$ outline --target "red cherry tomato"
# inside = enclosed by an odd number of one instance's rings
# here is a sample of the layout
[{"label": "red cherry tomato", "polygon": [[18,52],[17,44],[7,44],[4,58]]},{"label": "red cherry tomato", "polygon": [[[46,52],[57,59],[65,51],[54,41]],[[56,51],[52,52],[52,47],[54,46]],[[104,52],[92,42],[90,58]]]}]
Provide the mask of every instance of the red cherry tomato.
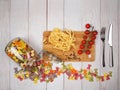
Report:
[{"label": "red cherry tomato", "polygon": [[85,26],[88,30],[91,26],[89,23],[85,25]]},{"label": "red cherry tomato", "polygon": [[92,36],[91,39],[94,40],[96,39],[96,36]]},{"label": "red cherry tomato", "polygon": [[80,45],[80,49],[84,49],[85,46],[84,45]]},{"label": "red cherry tomato", "polygon": [[90,41],[89,44],[92,45],[94,44],[94,41]]},{"label": "red cherry tomato", "polygon": [[90,55],[89,54],[91,53],[90,50],[86,50],[86,54]]},{"label": "red cherry tomato", "polygon": [[82,40],[82,44],[86,44],[86,40]]},{"label": "red cherry tomato", "polygon": [[90,45],[86,46],[90,49],[92,48],[92,45]]},{"label": "red cherry tomato", "polygon": [[88,37],[87,36],[83,36],[83,39],[87,39]]},{"label": "red cherry tomato", "polygon": [[83,51],[82,50],[78,50],[78,53],[79,55],[83,53]]},{"label": "red cherry tomato", "polygon": [[86,34],[88,35],[90,32],[89,30],[86,30],[85,33]]},{"label": "red cherry tomato", "polygon": [[97,31],[93,31],[92,33],[93,35],[97,35],[99,33]]}]

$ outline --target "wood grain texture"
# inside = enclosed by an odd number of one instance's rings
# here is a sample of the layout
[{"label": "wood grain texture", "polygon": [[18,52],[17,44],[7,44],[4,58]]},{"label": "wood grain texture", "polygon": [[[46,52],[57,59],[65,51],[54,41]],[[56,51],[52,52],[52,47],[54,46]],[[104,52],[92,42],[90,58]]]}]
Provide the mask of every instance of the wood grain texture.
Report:
[{"label": "wood grain texture", "polygon": [[[92,2],[87,0],[81,0],[81,4],[80,5],[82,9],[83,10],[79,12],[82,12],[84,15],[81,16],[82,20],[81,22],[84,29],[85,24],[88,23],[89,23],[94,26],[95,30],[99,31],[97,32],[100,33],[100,0],[93,0]],[[95,44],[96,42],[95,53],[96,51],[95,56],[95,60],[94,62],[90,62],[82,63],[82,68],[86,68],[88,64],[91,64],[92,66],[91,70],[92,69],[97,68],[98,70],[99,75],[100,73],[100,64],[101,58],[100,60],[101,55],[100,57],[101,52],[100,43],[100,34],[98,34],[97,37],[96,41]],[[91,90],[93,89],[94,90],[99,90],[99,82],[95,80],[95,79],[94,77],[94,82],[89,82],[89,81],[84,79],[82,82],[82,90],[89,90],[87,89]],[[85,8],[82,8],[83,7]]]},{"label": "wood grain texture", "polygon": [[[91,0],[93,1],[87,0],[0,0],[0,69],[1,67],[0,74],[0,90],[39,90],[37,89],[46,90],[99,90],[120,90],[120,60],[119,62],[120,56],[120,23],[120,0]],[[98,36],[96,40],[96,58],[95,62],[89,63],[93,66],[92,69],[97,68],[99,69],[99,73],[102,74],[105,72],[112,71],[113,73],[111,80],[103,82],[89,82],[86,80],[74,80],[72,81],[68,80],[66,75],[61,75],[60,77],[56,78],[54,82],[48,84],[44,83],[39,83],[36,85],[30,80],[25,80],[21,82],[18,79],[14,78],[14,67],[18,67],[18,65],[16,64],[5,54],[4,49],[8,42],[12,39],[16,37],[20,37],[30,44],[38,53],[42,48],[42,40],[43,36],[42,35],[44,30],[51,30],[56,27],[61,28],[61,29],[66,28],[74,30],[83,30],[85,29],[84,25],[87,23],[90,23],[95,26],[95,29],[100,33],[100,31],[102,27],[106,27],[107,32],[108,31],[109,24],[113,23],[113,37],[114,67],[112,68],[109,67],[109,55],[108,57],[109,51],[107,39],[105,42],[106,44],[106,51],[105,55],[106,66],[104,69],[102,66],[101,56],[102,50],[102,43],[100,40],[100,34]],[[74,63],[72,61],[71,63],[76,69],[85,68],[89,62],[87,63]],[[57,66],[61,67],[61,65],[56,63],[53,63],[53,69]],[[67,64],[71,62],[64,63],[64,64]],[[106,34],[106,39],[107,37],[107,33]]]},{"label": "wood grain texture", "polygon": [[10,70],[9,59],[5,53],[4,49],[9,40],[10,35],[9,24],[9,13],[10,15],[9,10],[10,4],[9,6],[9,1],[6,1],[0,0],[0,69],[1,67],[0,72],[0,90],[8,90],[11,88],[9,87],[10,85],[9,81],[10,83],[9,75],[10,77]]},{"label": "wood grain texture", "polygon": [[[118,26],[119,34],[118,32],[119,36],[118,38],[119,38],[118,40],[119,40],[118,46],[119,48],[119,53],[118,51],[119,55],[119,59],[120,61],[120,5],[120,0],[118,0],[118,5],[117,3],[118,7]],[[119,79],[118,84],[119,85],[118,90],[120,90],[120,62],[119,61],[118,70],[119,74],[118,75]]]},{"label": "wood grain texture", "polygon": [[[43,35],[42,34],[45,29],[46,31],[46,0],[29,0],[29,8],[28,23],[28,29],[29,27],[28,36],[29,41],[30,45],[37,51],[38,54],[42,49],[42,43],[43,37],[42,37]],[[29,87],[35,90],[41,89],[42,90],[46,90],[47,86],[46,88],[46,84],[45,82],[41,83],[40,82],[39,80],[37,85],[34,84],[31,84],[31,87]],[[31,81],[31,83],[34,83],[32,81]]]},{"label": "wood grain texture", "polygon": [[[20,37],[26,41],[27,43],[28,41],[28,0],[11,0],[10,5],[11,5],[10,10],[10,39],[12,39],[16,37]],[[32,83],[26,80],[26,81],[21,82],[17,79],[14,77],[14,67],[18,67],[16,63],[15,62],[11,60],[10,65],[10,78],[9,76],[10,80],[10,89],[13,90],[19,90],[28,89],[32,88],[28,86],[30,86],[30,83],[32,87]]]},{"label": "wood grain texture", "polygon": [[[83,30],[84,29],[80,26],[82,26],[81,23],[82,25],[81,21],[82,17],[81,19],[82,13],[82,9],[80,5],[81,5],[81,0],[65,0],[64,3],[64,28],[65,28],[77,31]],[[68,80],[68,78],[65,74],[64,78],[65,76],[64,81],[64,89],[67,90],[79,90],[77,89],[81,90],[82,89],[82,85],[80,84],[82,84],[80,79],[76,80]],[[81,62],[65,62],[65,64],[67,64],[71,63],[73,66],[74,67],[78,70],[81,68]]]},{"label": "wood grain texture", "polygon": [[[117,81],[118,77],[118,34],[119,30],[118,32],[117,19],[118,21],[117,14],[118,11],[117,10],[118,1],[116,0],[111,0],[109,3],[109,0],[101,0],[101,27],[106,27],[106,33],[108,32],[109,26],[112,22],[113,26],[113,51],[114,67],[112,68],[109,67],[109,48],[107,40],[106,41],[106,68],[102,68],[101,72],[103,73],[104,72],[112,71],[113,73],[113,75],[110,81],[105,82],[101,83],[100,90],[111,90],[115,89],[113,90],[118,90],[118,85],[119,87],[118,83],[118,79]],[[106,35],[107,37],[107,34]]]},{"label": "wood grain texture", "polygon": [[43,36],[43,31],[47,30],[46,29],[46,0],[36,0],[32,1],[34,0],[29,0],[29,21],[28,19],[29,23],[29,40],[30,44],[34,47],[35,51],[36,49],[38,53],[42,50],[42,46]]},{"label": "wood grain texture", "polygon": [[[56,27],[59,28],[63,29],[63,1],[65,0],[48,0],[47,6],[48,5],[47,7],[48,11],[47,9],[47,14],[48,14],[46,18],[49,19],[46,21],[48,21],[46,30],[51,30]],[[60,75],[62,76],[57,76],[59,77],[55,78],[55,81],[51,83],[48,83],[47,86],[47,90],[63,90],[63,75]],[[53,62],[53,69],[55,69],[55,67],[61,67],[61,63],[57,64],[58,63]]]}]

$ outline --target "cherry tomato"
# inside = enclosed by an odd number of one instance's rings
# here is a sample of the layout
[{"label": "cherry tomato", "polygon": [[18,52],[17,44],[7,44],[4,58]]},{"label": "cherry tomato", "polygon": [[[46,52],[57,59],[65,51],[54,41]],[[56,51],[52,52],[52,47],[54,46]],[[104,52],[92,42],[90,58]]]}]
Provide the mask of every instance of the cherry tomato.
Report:
[{"label": "cherry tomato", "polygon": [[88,37],[87,36],[83,36],[83,39],[87,39]]},{"label": "cherry tomato", "polygon": [[80,45],[80,49],[83,49],[85,46],[84,45]]},{"label": "cherry tomato", "polygon": [[83,53],[83,51],[82,50],[78,50],[78,53],[79,55]]},{"label": "cherry tomato", "polygon": [[91,49],[92,47],[92,45],[88,45],[87,48]]},{"label": "cherry tomato", "polygon": [[91,53],[90,50],[86,50],[86,54],[90,55],[89,54]]},{"label": "cherry tomato", "polygon": [[89,43],[91,45],[95,44],[93,43],[95,42],[91,40]]},{"label": "cherry tomato", "polygon": [[97,35],[99,33],[97,31],[93,31],[92,33],[93,35]]},{"label": "cherry tomato", "polygon": [[86,44],[86,40],[82,40],[82,44]]},{"label": "cherry tomato", "polygon": [[86,30],[85,33],[86,34],[88,35],[90,32],[89,30]]},{"label": "cherry tomato", "polygon": [[91,39],[94,40],[96,39],[96,36],[92,36]]},{"label": "cherry tomato", "polygon": [[88,30],[91,26],[89,23],[85,25],[85,26]]}]

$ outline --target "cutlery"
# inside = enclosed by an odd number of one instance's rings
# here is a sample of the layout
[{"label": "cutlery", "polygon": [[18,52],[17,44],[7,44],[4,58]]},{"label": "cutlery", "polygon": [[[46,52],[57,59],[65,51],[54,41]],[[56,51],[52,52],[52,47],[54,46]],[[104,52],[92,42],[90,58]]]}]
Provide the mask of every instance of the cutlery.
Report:
[{"label": "cutlery", "polygon": [[104,26],[101,30],[100,35],[101,40],[103,44],[102,46],[103,46],[102,60],[102,64],[104,68],[105,66],[105,32],[106,28]]},{"label": "cutlery", "polygon": [[109,50],[109,66],[112,67],[114,66],[113,59],[113,40],[112,39],[113,35],[112,34],[113,30],[111,29],[113,29],[113,25],[111,24],[110,24],[108,32],[108,38]]}]

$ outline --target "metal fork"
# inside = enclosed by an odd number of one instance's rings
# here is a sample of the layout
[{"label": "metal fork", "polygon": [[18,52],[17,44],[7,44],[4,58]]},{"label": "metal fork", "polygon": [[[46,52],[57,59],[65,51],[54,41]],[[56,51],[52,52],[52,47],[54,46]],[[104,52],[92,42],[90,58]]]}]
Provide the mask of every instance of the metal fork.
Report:
[{"label": "metal fork", "polygon": [[102,59],[102,64],[104,68],[105,66],[105,32],[106,28],[104,26],[101,30],[100,37],[103,44],[103,48]]}]

